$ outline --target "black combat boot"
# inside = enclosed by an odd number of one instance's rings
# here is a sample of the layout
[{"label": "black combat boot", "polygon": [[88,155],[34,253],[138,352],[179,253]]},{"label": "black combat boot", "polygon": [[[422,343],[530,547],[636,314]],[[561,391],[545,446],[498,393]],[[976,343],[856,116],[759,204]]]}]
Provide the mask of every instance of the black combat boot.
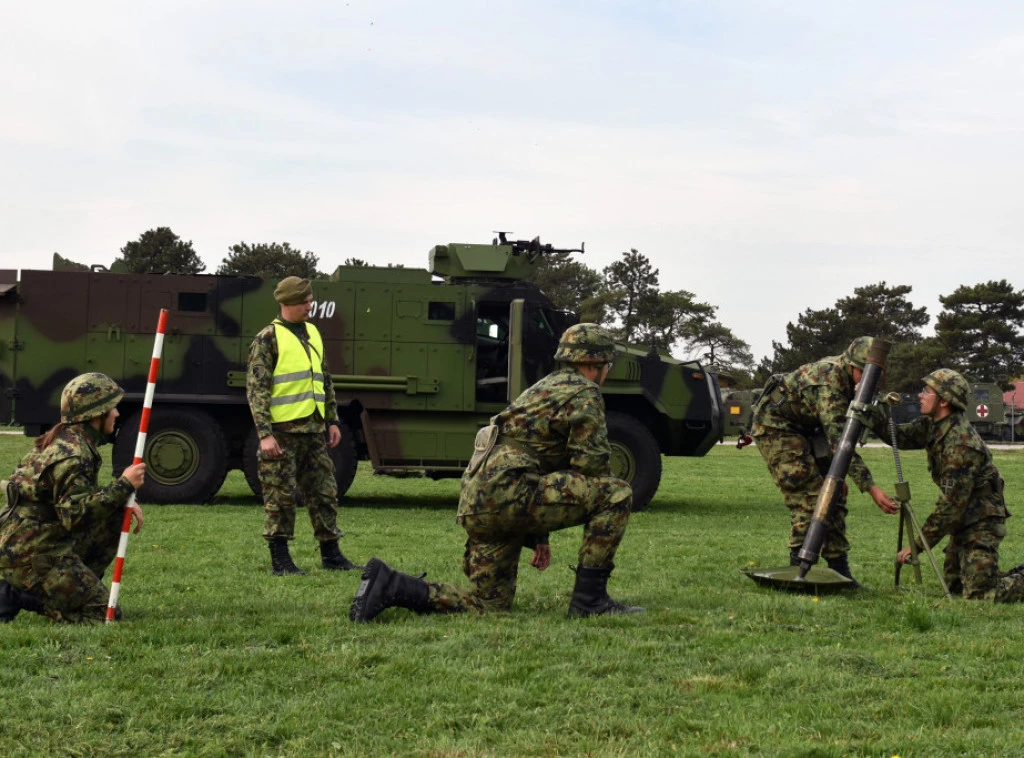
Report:
[{"label": "black combat boot", "polygon": [[0,580],[0,623],[8,623],[14,620],[23,607],[21,600],[21,591],[13,587],[5,581]]},{"label": "black combat boot", "polygon": [[14,620],[18,613],[23,610],[44,615],[44,603],[38,597],[19,588],[11,586],[8,582],[0,580],[0,623],[8,623]]},{"label": "black combat boot", "polygon": [[851,581],[853,589],[863,589],[863,586],[853,578],[846,554],[838,557],[827,559],[828,568],[832,569],[837,573]]},{"label": "black combat boot", "polygon": [[609,597],[606,590],[607,581],[614,567],[589,567],[579,566],[576,570],[576,579],[568,613],[569,618],[608,614],[625,614],[640,613],[645,611],[644,607],[624,605]]},{"label": "black combat boot", "polygon": [[363,622],[370,621],[388,607],[403,607],[419,613],[428,613],[433,610],[428,603],[429,587],[424,580],[396,571],[374,556],[367,564],[363,574],[363,579],[351,604],[349,617],[352,621]]},{"label": "black combat boot", "polygon": [[362,567],[355,564],[340,551],[338,540],[320,542],[320,547],[322,559],[322,568],[329,570],[345,570],[345,571]]},{"label": "black combat boot", "polygon": [[268,542],[272,560],[272,569],[274,574],[279,576],[284,575],[305,575],[294,563],[290,555],[288,544],[288,540],[281,538],[276,538]]}]

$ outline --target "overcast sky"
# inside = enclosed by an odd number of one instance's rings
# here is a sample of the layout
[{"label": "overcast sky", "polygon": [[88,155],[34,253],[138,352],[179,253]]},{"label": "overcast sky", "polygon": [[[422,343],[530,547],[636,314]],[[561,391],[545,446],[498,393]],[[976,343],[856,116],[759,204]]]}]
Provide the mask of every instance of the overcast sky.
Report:
[{"label": "overcast sky", "polygon": [[498,229],[568,247],[586,241],[586,263],[599,270],[631,247],[642,251],[660,271],[661,289],[685,289],[719,307],[718,318],[763,357],[804,309],[828,307],[863,284],[912,284],[911,301],[937,315],[940,297],[963,285],[1004,278],[1019,288],[1024,170],[1024,2],[906,1],[673,2],[489,0],[278,2],[40,2],[6,5],[0,38],[0,268],[50,268],[53,251],[80,262],[110,264],[127,241],[156,226],[168,226],[193,245],[212,273],[235,242],[281,242],[316,253],[326,271],[350,257],[422,268],[432,244],[489,241]]}]

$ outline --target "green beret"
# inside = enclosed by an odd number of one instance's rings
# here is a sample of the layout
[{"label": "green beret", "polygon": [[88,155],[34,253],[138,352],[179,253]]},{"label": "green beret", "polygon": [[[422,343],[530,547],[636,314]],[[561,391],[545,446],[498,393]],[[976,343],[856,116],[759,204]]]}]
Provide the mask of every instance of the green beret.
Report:
[{"label": "green beret", "polygon": [[295,276],[289,276],[279,282],[274,292],[275,299],[282,305],[296,305],[302,303],[306,298],[312,294],[312,288],[309,280],[300,278]]}]

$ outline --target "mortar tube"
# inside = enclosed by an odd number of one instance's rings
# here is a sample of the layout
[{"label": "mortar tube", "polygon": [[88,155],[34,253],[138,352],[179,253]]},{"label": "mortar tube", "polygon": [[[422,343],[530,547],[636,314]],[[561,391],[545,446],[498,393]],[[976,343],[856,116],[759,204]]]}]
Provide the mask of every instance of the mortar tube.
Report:
[{"label": "mortar tube", "polygon": [[[798,555],[800,569],[797,579],[804,580],[811,566],[818,561],[827,530],[826,522],[831,505],[846,476],[864,424],[848,411],[846,422],[827,474],[817,499],[812,521]],[[886,359],[891,346],[889,341],[874,337],[861,379],[851,405],[865,405],[873,397],[884,371]]]}]

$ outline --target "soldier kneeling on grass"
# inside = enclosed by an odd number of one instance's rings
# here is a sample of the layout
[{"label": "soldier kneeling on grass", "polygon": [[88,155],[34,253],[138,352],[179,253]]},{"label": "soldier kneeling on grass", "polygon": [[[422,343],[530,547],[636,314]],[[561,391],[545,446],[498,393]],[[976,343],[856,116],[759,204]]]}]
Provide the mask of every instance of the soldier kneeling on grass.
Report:
[{"label": "soldier kneeling on grass", "polygon": [[[98,475],[103,461],[98,450],[113,434],[123,390],[111,379],[102,373],[87,373],[70,380],[61,394],[61,422],[38,439],[3,485],[6,505],[0,512],[0,622],[11,622],[21,610],[32,611],[60,622],[99,622],[104,620],[110,595],[100,579],[117,554],[125,508],[132,493],[144,484],[145,463],[131,465],[112,483],[98,487]],[[133,503],[132,511],[138,533],[143,521],[142,508]]]},{"label": "soldier kneeling on grass", "polygon": [[349,612],[352,621],[369,621],[392,605],[419,612],[506,611],[513,605],[521,550],[525,546],[534,550],[530,564],[541,571],[550,566],[549,532],[579,525],[584,526],[569,617],[643,612],[643,608],[621,604],[607,595],[606,585],[614,566],[613,559],[628,522],[633,493],[628,483],[610,474],[610,451],[601,389],[615,357],[615,342],[596,324],[577,324],[564,332],[554,359],[564,364],[525,391],[478,434],[473,457],[463,476],[457,521],[468,533],[462,567],[471,584],[469,588],[425,581],[396,571],[378,558],[370,559]]},{"label": "soldier kneeling on grass", "polygon": [[[1005,506],[1002,478],[993,463],[990,451],[964,415],[969,395],[969,385],[960,374],[950,369],[939,369],[923,378],[924,387],[919,395],[921,416],[909,423],[896,426],[897,445],[904,449],[927,449],[929,471],[940,492],[935,509],[923,525],[915,548],[923,552],[922,538],[932,547],[948,535],[949,540],[945,549],[944,578],[950,590],[968,599],[983,599],[999,602],[1024,602],[1024,564],[1006,573],[998,568],[998,548],[1006,533],[1006,520],[1010,515]],[[887,411],[874,405],[870,424],[882,440],[888,440]],[[912,549],[908,545],[898,553],[897,560],[903,564],[911,559]]]}]

